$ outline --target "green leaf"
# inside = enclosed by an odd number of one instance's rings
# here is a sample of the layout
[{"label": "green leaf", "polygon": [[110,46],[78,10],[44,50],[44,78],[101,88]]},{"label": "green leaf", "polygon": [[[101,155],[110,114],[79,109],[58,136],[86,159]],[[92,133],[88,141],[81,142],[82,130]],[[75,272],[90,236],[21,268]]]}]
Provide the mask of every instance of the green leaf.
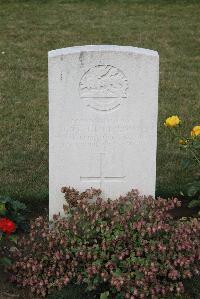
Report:
[{"label": "green leaf", "polygon": [[195,140],[193,143],[193,147],[196,149],[200,149],[200,141],[199,140]]},{"label": "green leaf", "polygon": [[5,213],[6,210],[5,203],[0,202],[0,213],[1,215]]},{"label": "green leaf", "polygon": [[16,211],[19,210],[25,210],[26,208],[25,204],[15,200],[13,200],[12,203],[12,209]]},{"label": "green leaf", "polygon": [[10,259],[6,257],[4,257],[0,259],[0,264],[6,266],[10,266],[12,263]]},{"label": "green leaf", "polygon": [[117,277],[121,275],[122,272],[121,271],[118,267],[114,272],[113,270],[113,275]]},{"label": "green leaf", "polygon": [[101,299],[108,299],[109,293],[109,291],[105,291],[107,292],[101,293],[100,298]]},{"label": "green leaf", "polygon": [[16,235],[13,235],[9,236],[10,241],[15,242],[13,243],[17,244],[17,236]]},{"label": "green leaf", "polygon": [[192,184],[192,186],[191,184],[187,190],[187,195],[190,197],[192,197],[196,195],[200,190],[199,186],[194,184]]},{"label": "green leaf", "polygon": [[141,279],[143,276],[144,275],[140,272],[136,270],[135,273],[136,279]]},{"label": "green leaf", "polygon": [[200,199],[198,200],[199,199],[195,200],[192,200],[188,205],[189,208],[198,207],[200,207]]},{"label": "green leaf", "polygon": [[190,159],[183,159],[180,164],[183,169],[187,169],[192,163]]},{"label": "green leaf", "polygon": [[10,197],[2,196],[0,196],[0,202],[5,203],[11,202],[12,201]]}]

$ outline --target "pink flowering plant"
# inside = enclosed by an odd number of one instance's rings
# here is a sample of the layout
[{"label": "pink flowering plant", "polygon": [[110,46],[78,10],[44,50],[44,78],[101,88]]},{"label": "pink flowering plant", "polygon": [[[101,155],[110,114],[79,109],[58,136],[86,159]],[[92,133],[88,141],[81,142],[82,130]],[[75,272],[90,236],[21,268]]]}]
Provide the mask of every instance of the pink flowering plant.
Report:
[{"label": "pink flowering plant", "polygon": [[90,189],[80,193],[76,189],[64,187],[61,191],[65,194],[66,202],[64,208],[66,217],[55,216],[53,225],[49,226],[49,222],[40,217],[32,223],[29,235],[19,240],[18,249],[15,253],[15,262],[11,267],[13,281],[22,286],[29,286],[33,292],[44,297],[55,289],[60,289],[71,282],[86,285],[88,291],[95,291],[101,299],[113,298],[117,299],[128,298],[132,299],[141,298],[167,298],[171,295],[176,296],[184,292],[183,280],[199,274],[199,263],[200,257],[199,246],[200,224],[199,219],[193,219],[189,221],[175,221],[170,215],[171,210],[181,205],[177,198],[169,199],[160,198],[156,200],[150,196],[140,196],[137,191],[133,190],[126,195],[113,201],[109,200],[105,201],[100,197],[102,191],[94,189]]}]

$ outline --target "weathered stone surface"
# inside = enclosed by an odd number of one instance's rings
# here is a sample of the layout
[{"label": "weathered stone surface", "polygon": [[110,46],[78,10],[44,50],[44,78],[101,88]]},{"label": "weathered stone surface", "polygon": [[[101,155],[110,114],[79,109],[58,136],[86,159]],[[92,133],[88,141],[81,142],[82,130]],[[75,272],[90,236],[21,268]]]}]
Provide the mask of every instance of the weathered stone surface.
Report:
[{"label": "weathered stone surface", "polygon": [[60,191],[62,186],[72,186],[78,189],[83,190],[90,187],[101,188],[103,192],[103,196],[113,198],[124,194],[132,188],[137,188],[141,193],[154,195],[155,190],[156,170],[157,115],[159,63],[159,58],[157,52],[150,50],[131,47],[111,46],[83,46],[55,50],[49,52],[49,180],[50,216],[61,211],[63,204],[63,195]]}]

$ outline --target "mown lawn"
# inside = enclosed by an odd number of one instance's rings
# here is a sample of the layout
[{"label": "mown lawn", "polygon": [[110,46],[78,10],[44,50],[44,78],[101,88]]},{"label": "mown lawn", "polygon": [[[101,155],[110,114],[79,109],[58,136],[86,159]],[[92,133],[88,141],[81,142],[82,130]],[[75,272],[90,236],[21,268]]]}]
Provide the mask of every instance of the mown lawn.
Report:
[{"label": "mown lawn", "polygon": [[158,126],[157,183],[157,194],[174,194],[179,192],[184,186],[190,176],[189,172],[184,173],[180,166],[180,158],[182,154],[167,132],[162,123],[168,115],[177,114],[184,120],[183,127],[187,134],[194,125],[199,124],[200,118],[199,78],[200,56],[200,25],[199,21],[200,1],[137,1],[131,0],[89,1],[45,0],[47,1],[0,0],[0,137],[0,195],[8,194],[13,197],[27,201],[35,199],[35,203],[48,198],[48,95],[47,72],[47,52],[53,49],[75,45],[94,44],[109,44],[128,45],[153,49],[158,51],[160,55],[159,119]]}]

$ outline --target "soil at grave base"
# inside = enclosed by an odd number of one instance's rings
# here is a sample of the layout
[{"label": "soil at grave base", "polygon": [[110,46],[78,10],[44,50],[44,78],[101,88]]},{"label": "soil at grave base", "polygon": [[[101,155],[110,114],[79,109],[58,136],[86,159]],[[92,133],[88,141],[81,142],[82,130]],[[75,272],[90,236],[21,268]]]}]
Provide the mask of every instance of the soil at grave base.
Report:
[{"label": "soil at grave base", "polygon": [[[1,267],[0,268],[0,299],[31,299],[41,299],[43,298],[37,296],[34,294],[32,294],[28,288],[18,288],[16,285],[9,282],[9,273],[5,273]],[[189,202],[187,198],[183,198],[178,198],[182,201],[182,205],[179,209],[175,209],[170,213],[174,216],[173,217],[177,219],[183,217],[188,217],[193,216],[198,213],[198,209],[190,209],[187,207],[188,203]],[[37,208],[35,208],[29,213],[28,218],[30,219],[34,219],[39,216],[47,216],[48,214],[48,203],[45,202]]]},{"label": "soil at grave base", "polygon": [[31,293],[28,289],[22,289],[15,286],[17,285],[11,284],[8,280],[8,274],[4,272],[2,268],[0,268],[0,299],[42,299],[39,297],[37,297]]},{"label": "soil at grave base", "polygon": [[188,208],[188,205],[191,200],[190,198],[184,197],[178,196],[180,197],[176,197],[181,201],[181,207],[175,209],[170,212],[174,219],[180,219],[182,217],[198,217],[198,213],[199,209],[198,207],[196,208]]}]

